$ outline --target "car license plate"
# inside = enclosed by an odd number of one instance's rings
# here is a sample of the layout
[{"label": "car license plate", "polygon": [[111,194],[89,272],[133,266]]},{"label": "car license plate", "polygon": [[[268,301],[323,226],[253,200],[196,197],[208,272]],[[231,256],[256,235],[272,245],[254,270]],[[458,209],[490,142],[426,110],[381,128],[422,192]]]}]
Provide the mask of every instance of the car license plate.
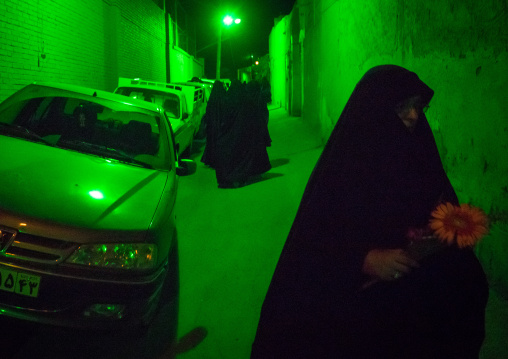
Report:
[{"label": "car license plate", "polygon": [[40,283],[40,277],[33,275],[28,275],[28,274],[0,268],[0,290],[7,291],[23,295],[33,297],[37,297]]}]

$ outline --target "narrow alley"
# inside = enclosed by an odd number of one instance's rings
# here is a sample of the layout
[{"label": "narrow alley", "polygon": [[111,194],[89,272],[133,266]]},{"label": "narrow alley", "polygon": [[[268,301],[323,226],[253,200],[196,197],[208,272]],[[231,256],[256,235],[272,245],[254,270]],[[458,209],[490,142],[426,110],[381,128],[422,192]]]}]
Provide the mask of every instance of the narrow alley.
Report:
[{"label": "narrow alley", "polygon": [[272,109],[270,113],[269,128],[273,146],[268,148],[272,169],[263,175],[264,180],[236,189],[218,189],[214,170],[206,167],[200,161],[201,149],[194,158],[199,167],[194,175],[180,178],[177,206],[177,222],[179,231],[180,271],[180,304],[179,337],[198,327],[204,327],[208,333],[206,338],[194,349],[179,355],[182,359],[193,358],[249,358],[250,345],[255,333],[262,302],[283,245],[292,223],[309,176],[322,150],[319,136],[313,136],[301,118],[289,117],[284,109]]}]

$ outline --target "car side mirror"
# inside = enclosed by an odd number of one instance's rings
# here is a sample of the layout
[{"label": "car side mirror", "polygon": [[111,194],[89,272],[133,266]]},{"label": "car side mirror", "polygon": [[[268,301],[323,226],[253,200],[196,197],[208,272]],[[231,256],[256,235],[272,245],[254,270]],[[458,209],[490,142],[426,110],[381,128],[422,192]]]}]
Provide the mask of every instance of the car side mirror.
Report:
[{"label": "car side mirror", "polygon": [[179,176],[184,176],[191,175],[195,173],[197,169],[197,165],[193,160],[189,159],[180,159],[178,162],[176,169],[176,174]]}]

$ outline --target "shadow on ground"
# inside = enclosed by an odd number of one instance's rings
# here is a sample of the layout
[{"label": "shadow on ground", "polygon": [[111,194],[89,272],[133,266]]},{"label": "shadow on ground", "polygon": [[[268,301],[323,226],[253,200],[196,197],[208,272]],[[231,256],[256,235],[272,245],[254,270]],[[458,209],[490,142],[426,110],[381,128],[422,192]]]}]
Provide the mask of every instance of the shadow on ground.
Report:
[{"label": "shadow on ground", "polygon": [[272,169],[275,168],[288,164],[291,161],[287,158],[278,158],[280,159],[275,159],[270,161]]}]

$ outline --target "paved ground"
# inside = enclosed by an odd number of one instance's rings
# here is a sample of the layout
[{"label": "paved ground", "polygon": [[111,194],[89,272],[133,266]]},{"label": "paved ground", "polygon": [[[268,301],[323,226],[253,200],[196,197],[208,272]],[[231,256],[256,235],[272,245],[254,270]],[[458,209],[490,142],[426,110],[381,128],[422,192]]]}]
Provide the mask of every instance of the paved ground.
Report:
[{"label": "paved ground", "polygon": [[194,175],[181,178],[177,202],[177,218],[179,229],[179,242],[181,274],[180,336],[197,327],[205,327],[208,334],[201,344],[194,349],[178,356],[184,359],[228,358],[235,359],[248,358],[251,344],[256,328],[261,305],[281,250],[291,225],[307,180],[322,149],[321,145],[304,125],[300,118],[288,117],[283,109],[270,110],[269,128],[273,144],[268,150],[273,169],[264,175],[265,180],[238,189],[218,189],[214,171],[206,167],[199,161],[201,152],[195,158],[199,168]]}]

